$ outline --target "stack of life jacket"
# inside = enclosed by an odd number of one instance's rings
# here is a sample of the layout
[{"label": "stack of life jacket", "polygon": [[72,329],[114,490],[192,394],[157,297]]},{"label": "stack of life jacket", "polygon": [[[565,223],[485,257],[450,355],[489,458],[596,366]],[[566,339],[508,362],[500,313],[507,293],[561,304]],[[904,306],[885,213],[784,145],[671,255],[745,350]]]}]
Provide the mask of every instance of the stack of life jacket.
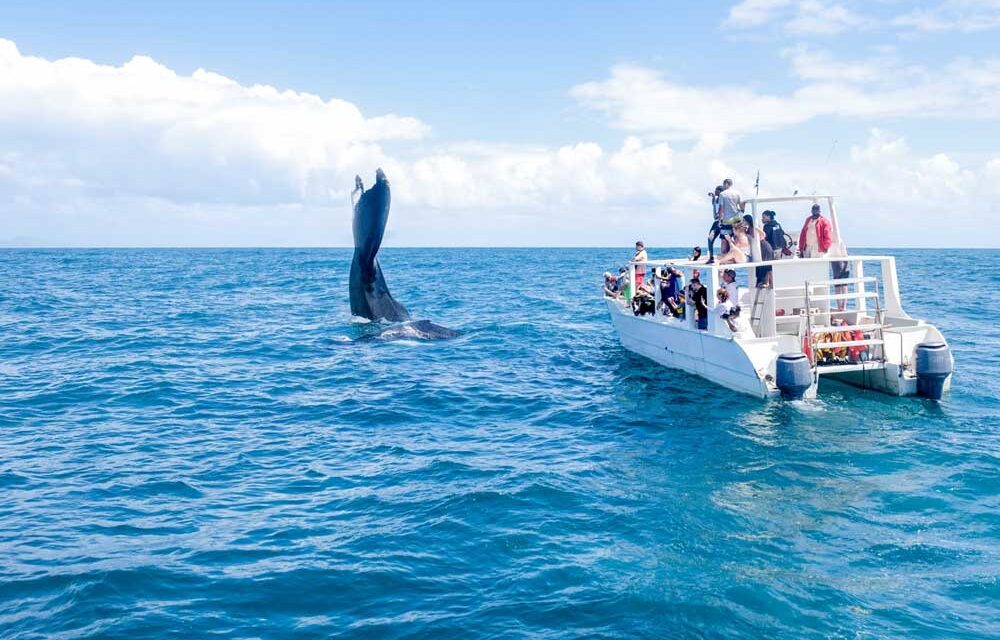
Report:
[{"label": "stack of life jacket", "polygon": [[865,337],[861,330],[856,329],[852,330],[835,331],[836,325],[828,331],[819,331],[815,332],[816,356],[816,361],[827,362],[859,362],[867,359],[868,349],[866,345],[858,345],[847,347],[842,346],[829,348],[824,348],[823,343],[847,342],[864,340]]}]

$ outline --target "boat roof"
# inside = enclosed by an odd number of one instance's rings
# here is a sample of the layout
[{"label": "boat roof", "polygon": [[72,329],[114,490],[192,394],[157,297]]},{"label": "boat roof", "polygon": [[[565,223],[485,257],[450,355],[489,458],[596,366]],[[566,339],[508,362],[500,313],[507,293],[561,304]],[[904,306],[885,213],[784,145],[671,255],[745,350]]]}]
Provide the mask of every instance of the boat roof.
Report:
[{"label": "boat roof", "polygon": [[811,202],[823,199],[830,200],[837,198],[833,195],[795,195],[791,196],[770,197],[758,198],[748,198],[743,201],[748,204],[755,203],[764,204],[786,202],[802,201]]}]

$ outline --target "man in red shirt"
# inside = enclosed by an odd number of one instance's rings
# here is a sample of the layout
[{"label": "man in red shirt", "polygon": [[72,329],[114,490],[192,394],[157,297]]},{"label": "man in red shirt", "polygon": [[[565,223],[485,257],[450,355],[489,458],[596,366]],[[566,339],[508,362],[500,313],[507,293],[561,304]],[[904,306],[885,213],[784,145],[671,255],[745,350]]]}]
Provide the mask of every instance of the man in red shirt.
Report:
[{"label": "man in red shirt", "polygon": [[829,250],[832,243],[832,234],[830,221],[821,214],[820,204],[813,204],[810,216],[806,220],[799,235],[799,253],[802,258],[821,257]]}]

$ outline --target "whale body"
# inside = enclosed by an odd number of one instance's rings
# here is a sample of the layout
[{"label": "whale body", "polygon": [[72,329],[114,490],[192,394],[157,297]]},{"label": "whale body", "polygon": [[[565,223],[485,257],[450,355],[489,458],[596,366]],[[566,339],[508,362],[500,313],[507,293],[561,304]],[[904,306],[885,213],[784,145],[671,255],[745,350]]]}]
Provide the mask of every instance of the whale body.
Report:
[{"label": "whale body", "polygon": [[374,332],[368,333],[356,339],[357,342],[389,341],[398,340],[433,340],[454,338],[460,334],[456,331],[436,324],[428,320],[417,320],[393,324]]},{"label": "whale body", "polygon": [[355,247],[349,277],[350,306],[352,314],[372,321],[385,320],[392,322],[408,321],[411,317],[405,307],[394,299],[390,293],[377,258],[387,222],[390,204],[390,191],[389,184],[382,170],[377,169],[375,185],[365,191],[360,179],[356,178],[357,191],[362,192],[354,207],[353,220],[353,234]]}]

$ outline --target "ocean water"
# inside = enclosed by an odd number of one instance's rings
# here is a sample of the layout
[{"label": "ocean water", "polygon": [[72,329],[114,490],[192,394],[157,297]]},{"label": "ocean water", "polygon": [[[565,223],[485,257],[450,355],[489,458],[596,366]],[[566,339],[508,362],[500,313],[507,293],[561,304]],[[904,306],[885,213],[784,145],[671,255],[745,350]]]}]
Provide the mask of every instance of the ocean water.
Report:
[{"label": "ocean water", "polygon": [[346,289],[348,250],[6,250],[0,257],[0,638],[319,637],[356,638],[984,638],[1000,636],[1000,340],[995,317],[1000,251],[896,251],[905,307],[936,322],[951,342],[957,367],[952,393],[942,402],[893,398],[827,383],[818,401],[790,404],[754,400],[634,357],[617,344],[599,294],[600,273],[629,257],[629,248],[613,250],[383,250],[381,258],[391,289],[413,314],[462,331],[462,337],[444,342],[350,342],[370,328],[350,322]]}]

